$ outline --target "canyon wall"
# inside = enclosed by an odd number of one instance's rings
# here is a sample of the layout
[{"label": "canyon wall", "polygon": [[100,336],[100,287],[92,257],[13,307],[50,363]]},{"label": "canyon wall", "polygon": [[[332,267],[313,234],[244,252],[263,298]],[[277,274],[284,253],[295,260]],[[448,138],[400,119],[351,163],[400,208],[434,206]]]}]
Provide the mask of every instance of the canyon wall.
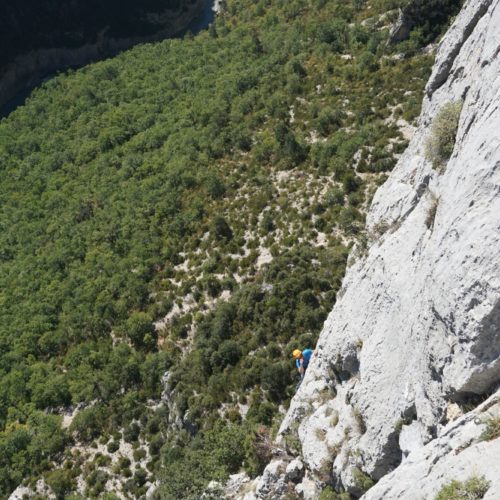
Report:
[{"label": "canyon wall", "polygon": [[144,2],[108,0],[104,2],[80,2],[62,3],[58,0],[48,0],[33,3],[29,0],[4,5],[0,14],[0,45],[2,49],[0,56],[0,107],[20,92],[37,84],[46,76],[69,67],[78,67],[116,54],[136,44],[163,39],[174,35],[186,28],[193,19],[201,15],[212,4],[206,0],[163,0]]}]

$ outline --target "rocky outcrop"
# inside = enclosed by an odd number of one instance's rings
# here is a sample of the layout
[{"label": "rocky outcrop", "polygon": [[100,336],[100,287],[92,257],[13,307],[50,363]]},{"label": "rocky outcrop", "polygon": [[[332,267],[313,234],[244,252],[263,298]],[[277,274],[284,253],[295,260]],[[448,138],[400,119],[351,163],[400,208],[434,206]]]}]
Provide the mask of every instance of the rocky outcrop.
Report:
[{"label": "rocky outcrop", "polygon": [[433,498],[442,487],[454,481],[464,482],[473,477],[483,477],[489,484],[489,488],[484,498],[492,500],[499,497],[500,487],[500,438],[488,440],[485,431],[489,422],[500,417],[500,390],[476,409],[457,420],[448,424],[442,431],[439,437],[424,447],[417,449],[393,472],[385,476],[364,496],[367,500],[384,499],[414,500],[417,491],[420,498]]},{"label": "rocky outcrop", "polygon": [[399,15],[390,32],[389,37],[389,43],[397,43],[405,40],[409,38],[412,30],[417,27],[422,27],[426,25],[433,28],[441,26],[445,23],[449,17],[457,12],[461,4],[460,0],[409,0],[403,8],[399,10]]},{"label": "rocky outcrop", "polygon": [[[308,372],[280,428],[278,440],[283,446],[299,437],[307,482],[312,480],[317,491],[305,494],[302,481],[294,489],[302,498],[312,498],[327,484],[359,497],[377,481],[366,498],[411,498],[411,487],[426,487],[426,498],[432,498],[447,479],[464,479],[476,471],[469,460],[482,454],[481,474],[499,474],[493,461],[499,442],[477,443],[460,453],[453,451],[476,439],[482,427],[471,422],[483,416],[483,406],[450,424],[451,420],[496,390],[500,379],[500,137],[500,0],[468,0],[439,48],[415,136],[387,182],[377,191],[367,219],[368,249],[354,251],[335,307],[326,322]],[[446,166],[438,172],[424,154],[434,118],[444,104],[463,100],[454,150]],[[497,402],[487,410],[498,415]]]}]

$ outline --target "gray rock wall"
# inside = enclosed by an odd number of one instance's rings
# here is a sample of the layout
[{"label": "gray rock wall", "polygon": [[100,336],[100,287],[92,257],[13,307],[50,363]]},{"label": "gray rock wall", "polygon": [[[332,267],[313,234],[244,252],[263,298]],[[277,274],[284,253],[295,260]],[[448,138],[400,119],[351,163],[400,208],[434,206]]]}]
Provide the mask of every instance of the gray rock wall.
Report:
[{"label": "gray rock wall", "polygon": [[[354,251],[337,303],[326,322],[308,372],[282,424],[277,442],[285,447],[289,436],[299,436],[306,470],[305,481],[294,489],[304,498],[315,498],[326,483],[360,496],[371,483],[381,480],[367,498],[401,498],[391,485],[399,470],[421,470],[425,461],[437,459],[433,466],[449,455],[436,451],[446,445],[449,421],[462,413],[456,402],[472,407],[485,395],[495,391],[500,379],[500,6],[500,0],[468,0],[439,47],[434,70],[429,81],[416,134],[387,182],[376,193],[367,221],[370,242],[366,251]],[[444,104],[463,100],[454,152],[445,166],[437,172],[424,154],[434,118]],[[437,474],[429,481],[425,498],[431,498],[451,474]],[[427,478],[414,473],[415,485]],[[486,461],[493,460],[494,450],[483,457]],[[407,492],[405,498],[419,498]],[[497,404],[491,411],[500,412]]]},{"label": "gray rock wall", "polygon": [[500,498],[500,439],[490,440],[483,438],[487,422],[491,419],[500,417],[500,390],[476,409],[468,413],[445,427],[438,438],[413,453],[393,472],[385,476],[363,496],[366,500],[389,499],[411,500],[433,498],[442,487],[454,481],[465,482],[473,477],[486,479],[490,486],[483,499],[494,500]]}]

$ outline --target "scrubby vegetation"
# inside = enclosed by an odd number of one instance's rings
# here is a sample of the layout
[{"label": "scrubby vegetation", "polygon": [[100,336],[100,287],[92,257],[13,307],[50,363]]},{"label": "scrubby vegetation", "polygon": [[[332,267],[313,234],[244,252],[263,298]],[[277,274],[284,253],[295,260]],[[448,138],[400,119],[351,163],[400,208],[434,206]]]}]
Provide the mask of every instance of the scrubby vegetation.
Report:
[{"label": "scrubby vegetation", "polygon": [[426,156],[428,160],[432,162],[433,168],[440,171],[443,170],[454,149],[459,120],[463,103],[460,99],[459,101],[446,103],[441,107],[433,121],[432,127],[426,145]]},{"label": "scrubby vegetation", "polygon": [[318,500],[350,500],[350,495],[347,493],[337,493],[332,487],[328,486],[322,490],[318,498]]},{"label": "scrubby vegetation", "polygon": [[120,56],[49,80],[25,104],[0,123],[1,207],[0,262],[0,496],[8,495],[23,479],[32,484],[41,476],[61,497],[75,488],[77,475],[84,478],[87,497],[118,487],[129,496],[140,497],[153,479],[162,479],[161,493],[166,498],[197,498],[210,479],[223,479],[243,466],[254,475],[262,469],[273,430],[294,391],[296,380],[290,353],[293,347],[313,346],[340,286],[350,245],[362,235],[365,209],[376,186],[384,180],[408,142],[399,128],[415,119],[432,58],[420,52],[418,36],[403,46],[388,48],[385,41],[398,1],[377,0],[372,2],[336,0],[258,2],[229,0],[226,10],[208,30],[195,37],[140,46]]},{"label": "scrubby vegetation", "polygon": [[372,478],[358,468],[354,468],[353,471],[353,478],[355,482],[356,487],[363,492],[367,491],[375,484]]},{"label": "scrubby vegetation", "polygon": [[488,441],[496,439],[500,437],[500,417],[493,417],[488,419],[486,423],[486,428],[482,434],[480,439]]},{"label": "scrubby vegetation", "polygon": [[435,500],[459,500],[463,499],[472,500],[478,500],[484,497],[489,488],[490,484],[483,475],[480,477],[474,476],[463,482],[455,480],[444,486],[437,495]]},{"label": "scrubby vegetation", "polygon": [[430,204],[425,222],[427,228],[432,230],[434,226],[435,219],[437,212],[437,211],[439,204],[439,197],[437,197],[433,194],[431,192],[430,200]]}]

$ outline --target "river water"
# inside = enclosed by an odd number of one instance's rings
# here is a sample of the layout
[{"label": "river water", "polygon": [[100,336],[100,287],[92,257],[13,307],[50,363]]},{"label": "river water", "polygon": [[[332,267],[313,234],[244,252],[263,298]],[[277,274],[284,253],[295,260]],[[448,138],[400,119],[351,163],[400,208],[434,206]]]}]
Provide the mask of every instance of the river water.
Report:
[{"label": "river water", "polygon": [[[191,21],[187,27],[172,37],[170,38],[182,38],[188,31],[195,35],[207,28],[214,21],[216,13],[220,10],[220,0],[211,0],[206,2],[205,6],[200,14]],[[42,78],[32,85],[21,91],[15,96],[0,107],[0,120],[6,117],[19,106],[23,105],[33,90],[48,80],[55,76],[56,73],[51,73]],[[60,69],[62,71],[69,69],[78,69],[75,67],[65,67]]]}]

